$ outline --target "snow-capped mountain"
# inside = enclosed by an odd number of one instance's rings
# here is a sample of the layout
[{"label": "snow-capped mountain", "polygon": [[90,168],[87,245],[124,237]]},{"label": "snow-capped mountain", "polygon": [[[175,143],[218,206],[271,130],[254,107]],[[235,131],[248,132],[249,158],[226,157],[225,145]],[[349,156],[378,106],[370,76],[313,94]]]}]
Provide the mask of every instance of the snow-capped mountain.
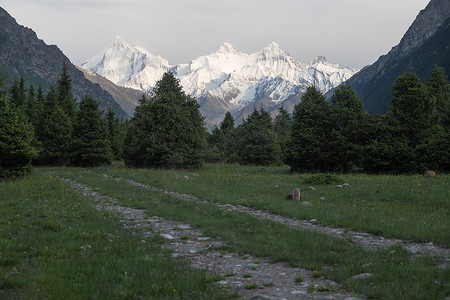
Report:
[{"label": "snow-capped mountain", "polygon": [[186,64],[172,65],[166,60],[130,43],[117,36],[113,43],[105,49],[103,53],[88,60],[80,66],[86,70],[95,72],[118,85],[148,92],[153,89],[156,83],[166,71],[171,71],[178,78],[186,93],[196,98],[200,105],[200,110],[209,124],[217,124],[221,122],[226,112],[229,111],[239,120],[255,109],[263,108],[270,112],[275,112],[282,105],[290,111],[299,102],[302,94],[308,86],[313,85],[321,89],[324,93],[350,78],[357,70],[343,67],[328,63],[323,55],[318,57],[308,64],[304,64],[299,62],[286,52],[277,43],[272,43],[258,52],[250,54],[240,52],[229,43],[225,43],[215,52],[195,59]]}]

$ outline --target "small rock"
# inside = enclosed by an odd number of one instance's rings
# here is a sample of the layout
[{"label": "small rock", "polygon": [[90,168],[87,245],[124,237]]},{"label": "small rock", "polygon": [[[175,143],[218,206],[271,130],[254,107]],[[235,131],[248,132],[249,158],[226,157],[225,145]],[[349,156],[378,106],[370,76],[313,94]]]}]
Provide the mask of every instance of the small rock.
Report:
[{"label": "small rock", "polygon": [[277,189],[279,188],[279,186],[275,186],[272,188]]},{"label": "small rock", "polygon": [[342,184],[342,187],[349,188],[350,187],[349,183],[346,183]]},{"label": "small rock", "polygon": [[373,273],[361,273],[363,274],[356,275],[350,278],[350,280],[358,280],[370,278],[376,275],[372,274]]},{"label": "small rock", "polygon": [[220,281],[219,284],[222,285],[226,285],[229,283],[226,281]]},{"label": "small rock", "polygon": [[172,253],[172,256],[173,258],[184,257],[184,255],[179,253]]},{"label": "small rock", "polygon": [[209,240],[212,238],[208,237],[198,237],[197,240],[200,241],[204,241]]},{"label": "small rock", "polygon": [[304,201],[302,203],[301,201],[301,206],[308,207],[308,206],[312,206],[312,204],[310,202]]},{"label": "small rock", "polygon": [[368,263],[366,264],[365,264],[361,267],[366,268],[367,268],[373,265],[372,263]]},{"label": "small rock", "polygon": [[314,191],[316,190],[314,186],[309,186],[308,189]]},{"label": "small rock", "polygon": [[185,176],[180,180],[184,181],[188,181],[189,179],[189,177],[187,176]]},{"label": "small rock", "polygon": [[318,222],[317,219],[312,219],[307,222],[311,223],[315,223]]},{"label": "small rock", "polygon": [[168,234],[161,234],[161,236],[167,239],[172,240],[174,239],[174,237]]},{"label": "small rock", "polygon": [[344,186],[340,185],[335,186],[338,188],[344,188],[342,187]]},{"label": "small rock", "polygon": [[343,299],[345,300],[362,300],[360,298],[352,297],[348,297],[348,298]]},{"label": "small rock", "polygon": [[221,248],[225,245],[224,244],[223,242],[213,242],[213,243],[209,245],[208,249],[213,250],[220,248]]},{"label": "small rock", "polygon": [[292,293],[290,294],[297,295],[306,295],[307,293],[307,291],[301,291],[295,290],[290,292]]},{"label": "small rock", "polygon": [[320,200],[326,200],[326,198],[324,197],[320,197]]}]

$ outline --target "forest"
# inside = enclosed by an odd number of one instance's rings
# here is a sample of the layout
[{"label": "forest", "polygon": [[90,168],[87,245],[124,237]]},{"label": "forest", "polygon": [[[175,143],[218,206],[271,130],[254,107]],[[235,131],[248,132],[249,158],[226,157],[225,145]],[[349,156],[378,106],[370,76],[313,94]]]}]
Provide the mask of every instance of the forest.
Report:
[{"label": "forest", "polygon": [[422,173],[428,169],[447,174],[450,169],[450,101],[448,79],[442,68],[436,66],[427,80],[422,83],[414,73],[406,73],[398,77],[393,85],[391,105],[387,115],[370,115],[363,112],[363,101],[348,84],[343,84],[336,89],[331,101],[327,102],[322,92],[313,86],[308,87],[300,102],[291,114],[282,107],[274,119],[264,110],[256,110],[237,127],[229,111],[221,124],[209,132],[205,129],[203,118],[198,110],[199,106],[193,98],[185,94],[178,80],[170,73],[164,74],[151,95],[141,97],[133,118],[121,121],[111,110],[100,111],[98,102],[87,94],[78,102],[72,94],[71,80],[64,63],[58,82],[47,91],[26,84],[25,79],[15,80],[11,87],[0,87],[0,178],[6,179],[19,177],[31,170],[33,166],[79,166],[83,167],[109,165],[114,160],[124,160],[127,167],[177,169],[197,169],[202,167],[203,162],[221,162],[263,166],[287,164],[295,172],[319,172],[389,174]]}]

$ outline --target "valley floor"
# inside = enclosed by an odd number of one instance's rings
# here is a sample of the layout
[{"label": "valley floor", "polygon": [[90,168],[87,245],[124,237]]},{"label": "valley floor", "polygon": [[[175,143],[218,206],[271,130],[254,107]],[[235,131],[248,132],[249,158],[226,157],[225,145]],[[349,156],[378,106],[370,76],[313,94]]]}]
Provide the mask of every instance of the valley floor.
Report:
[{"label": "valley floor", "polygon": [[[417,176],[386,176],[342,175],[344,180],[350,182],[350,189],[340,189],[336,185],[320,186],[310,189],[303,182],[308,175],[291,174],[282,168],[268,168],[262,173],[259,168],[217,165],[208,165],[205,169],[197,172],[126,169],[119,166],[93,169],[63,168],[39,171],[74,190],[99,210],[111,214],[118,223],[144,244],[159,242],[163,248],[169,249],[171,259],[208,272],[211,289],[224,294],[219,297],[242,297],[248,299],[385,299],[442,299],[450,295],[449,247],[449,175],[442,175],[433,180]],[[308,205],[284,199],[284,195],[295,187],[300,187]],[[125,237],[111,233],[110,239],[113,243]],[[204,293],[205,299],[218,297]],[[181,298],[197,299],[185,294]],[[167,298],[177,298],[176,293]]]}]

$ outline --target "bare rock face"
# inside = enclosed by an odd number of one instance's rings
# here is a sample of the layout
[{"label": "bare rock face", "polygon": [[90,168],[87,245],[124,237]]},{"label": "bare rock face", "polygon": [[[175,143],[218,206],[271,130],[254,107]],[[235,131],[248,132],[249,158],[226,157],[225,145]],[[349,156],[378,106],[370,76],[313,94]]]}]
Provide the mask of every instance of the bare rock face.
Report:
[{"label": "bare rock face", "polygon": [[398,46],[393,49],[393,50],[397,55],[408,54],[415,48],[419,47],[427,40],[436,33],[438,29],[446,20],[450,15],[450,1],[446,0],[431,0],[425,9],[421,11],[414,22],[404,36]]}]

